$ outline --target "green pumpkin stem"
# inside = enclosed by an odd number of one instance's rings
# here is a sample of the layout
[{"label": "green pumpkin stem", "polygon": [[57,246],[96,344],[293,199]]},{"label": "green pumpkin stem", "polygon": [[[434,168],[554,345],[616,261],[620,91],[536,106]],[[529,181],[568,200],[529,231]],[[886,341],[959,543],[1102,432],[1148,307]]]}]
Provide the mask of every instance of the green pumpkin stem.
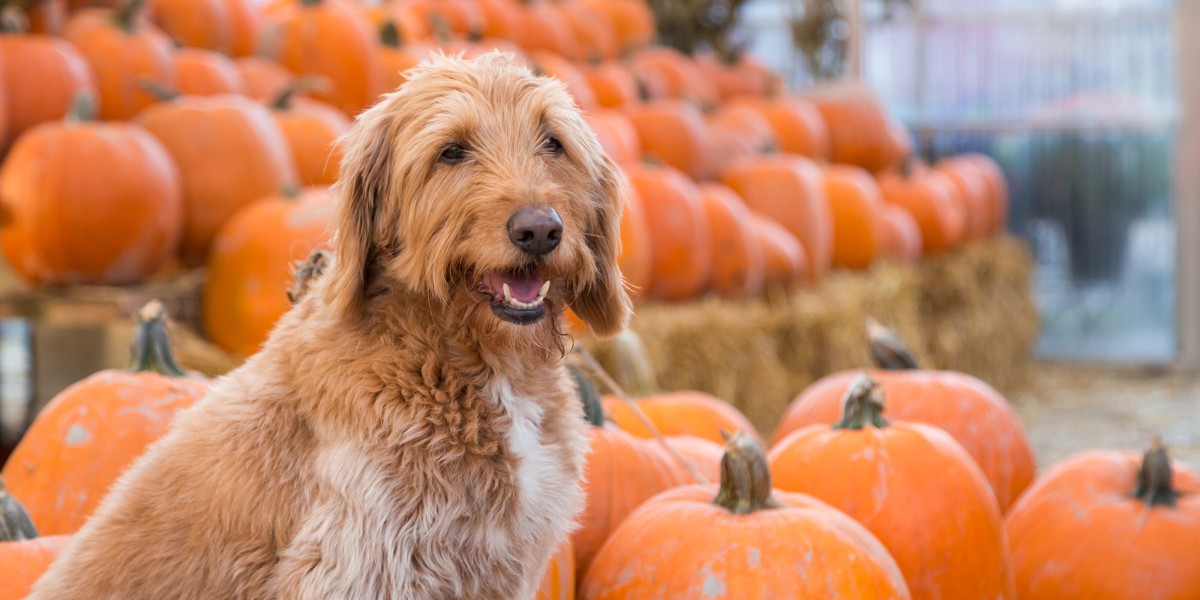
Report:
[{"label": "green pumpkin stem", "polygon": [[1156,437],[1152,442],[1150,448],[1144,453],[1142,463],[1138,470],[1137,481],[1137,486],[1134,492],[1134,497],[1146,503],[1147,507],[1164,506],[1174,506],[1180,494],[1173,486],[1173,474],[1168,453],[1160,438]]},{"label": "green pumpkin stem", "polygon": [[302,6],[311,7],[317,6],[323,3],[323,0],[299,0],[299,4]]},{"label": "green pumpkin stem", "polygon": [[402,35],[394,20],[389,20],[382,24],[379,29],[379,38],[382,45],[389,48],[401,48],[403,44]]},{"label": "green pumpkin stem", "polygon": [[779,508],[779,503],[773,498],[769,465],[762,444],[751,435],[741,432],[730,435],[722,431],[727,443],[721,464],[720,475],[721,479],[719,488],[713,503],[726,509],[736,515],[745,515],[761,510]]},{"label": "green pumpkin stem", "polygon": [[330,89],[330,83],[328,79],[318,76],[304,76],[295,79],[282,88],[270,104],[270,109],[281,111],[290,110],[294,99],[296,95],[314,91],[322,91]]},{"label": "green pumpkin stem", "polygon": [[138,83],[141,88],[158,100],[162,102],[170,102],[175,100],[182,96],[179,90],[169,85],[158,82],[145,78],[141,78]]},{"label": "green pumpkin stem", "polygon": [[157,300],[152,300],[138,311],[138,323],[134,333],[131,349],[131,365],[129,370],[135,372],[151,372],[174,377],[183,377],[187,374],[177,363],[170,345],[165,312],[162,303]]},{"label": "green pumpkin stem", "polygon": [[306,293],[313,280],[323,274],[332,257],[329,252],[322,250],[315,250],[307,260],[294,262],[294,286],[286,292],[291,304],[296,304]]},{"label": "green pumpkin stem", "polygon": [[28,19],[20,7],[14,4],[8,4],[0,7],[0,33],[7,34],[22,34],[28,32]]},{"label": "green pumpkin stem", "polygon": [[599,393],[589,378],[576,365],[567,365],[567,369],[575,380],[580,398],[583,405],[585,416],[588,423],[595,427],[603,427],[606,421]]},{"label": "green pumpkin stem", "polygon": [[614,376],[625,391],[636,399],[657,394],[660,390],[656,381],[656,376],[641,338],[628,327],[612,338],[612,351],[614,362]]},{"label": "green pumpkin stem", "polygon": [[436,38],[439,43],[444,44],[453,41],[453,33],[449,24],[445,18],[440,13],[434,12],[429,14],[429,22]]},{"label": "green pumpkin stem", "polygon": [[96,104],[93,95],[88,91],[80,91],[74,98],[70,106],[65,120],[71,123],[81,123],[91,121],[95,119]]},{"label": "green pumpkin stem", "polygon": [[875,364],[881,370],[912,370],[919,369],[918,363],[912,351],[894,330],[885,327],[873,318],[868,317],[866,327],[868,346]]},{"label": "green pumpkin stem", "polygon": [[884,392],[881,386],[864,372],[852,381],[843,399],[843,410],[841,418],[833,427],[836,429],[860,430],[869,425],[878,428],[886,427],[888,423],[883,416],[884,410]]},{"label": "green pumpkin stem", "polygon": [[134,33],[137,29],[138,24],[137,19],[141,14],[147,0],[127,0],[119,6],[113,14],[115,25],[127,34]]},{"label": "green pumpkin stem", "polygon": [[0,542],[7,542],[18,541],[36,538],[38,534],[27,512],[21,504],[9,494],[2,480],[0,480]]}]

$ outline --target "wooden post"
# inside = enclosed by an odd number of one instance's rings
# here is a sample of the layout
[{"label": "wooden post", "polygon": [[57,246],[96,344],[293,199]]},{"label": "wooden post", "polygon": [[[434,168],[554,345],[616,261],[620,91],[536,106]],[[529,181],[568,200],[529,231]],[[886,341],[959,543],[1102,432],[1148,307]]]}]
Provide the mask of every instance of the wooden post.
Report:
[{"label": "wooden post", "polygon": [[1178,133],[1174,166],[1174,208],[1176,227],[1177,263],[1176,267],[1178,352],[1176,362],[1178,368],[1190,371],[1200,370],[1200,72],[1195,67],[1200,64],[1200,1],[1184,0],[1175,3],[1175,35],[1179,116]]}]

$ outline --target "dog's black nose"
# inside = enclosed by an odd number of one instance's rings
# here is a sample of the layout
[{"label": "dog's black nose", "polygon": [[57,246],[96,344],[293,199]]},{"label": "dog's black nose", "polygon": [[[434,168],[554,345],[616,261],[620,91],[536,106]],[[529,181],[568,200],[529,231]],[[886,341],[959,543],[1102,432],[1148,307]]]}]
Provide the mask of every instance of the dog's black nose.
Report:
[{"label": "dog's black nose", "polygon": [[534,256],[542,256],[548,254],[560,244],[563,227],[561,219],[556,211],[551,208],[522,208],[513,214],[507,223],[507,227],[510,240],[518,248],[525,252]]}]

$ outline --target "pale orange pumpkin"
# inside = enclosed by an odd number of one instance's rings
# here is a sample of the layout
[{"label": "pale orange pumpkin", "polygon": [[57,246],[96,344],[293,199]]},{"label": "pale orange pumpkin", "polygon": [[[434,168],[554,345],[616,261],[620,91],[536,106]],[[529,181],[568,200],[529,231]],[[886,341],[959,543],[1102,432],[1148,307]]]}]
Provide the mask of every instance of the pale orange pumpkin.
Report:
[{"label": "pale orange pumpkin", "polygon": [[21,504],[10,496],[0,478],[0,573],[5,574],[0,580],[0,600],[20,600],[26,598],[35,582],[41,577],[71,539],[69,535],[55,535],[40,537]]},{"label": "pale orange pumpkin", "polygon": [[638,195],[648,228],[653,266],[649,294],[659,299],[675,301],[687,299],[699,293],[707,283],[711,267],[711,243],[700,191],[686,175],[668,166],[655,166],[633,163],[623,166],[632,186]]},{"label": "pale orange pumpkin", "polygon": [[240,94],[244,93],[241,74],[231,60],[224,55],[214,51],[197,48],[182,48],[176,51],[174,58],[176,77],[176,88],[181,94],[192,95],[201,95]]},{"label": "pale orange pumpkin", "polygon": [[337,181],[342,155],[340,139],[350,128],[351,122],[343,113],[327,103],[297,95],[322,84],[309,79],[300,79],[285,88],[270,104],[274,118],[289,145],[296,165],[299,184],[307,186],[330,186]]}]

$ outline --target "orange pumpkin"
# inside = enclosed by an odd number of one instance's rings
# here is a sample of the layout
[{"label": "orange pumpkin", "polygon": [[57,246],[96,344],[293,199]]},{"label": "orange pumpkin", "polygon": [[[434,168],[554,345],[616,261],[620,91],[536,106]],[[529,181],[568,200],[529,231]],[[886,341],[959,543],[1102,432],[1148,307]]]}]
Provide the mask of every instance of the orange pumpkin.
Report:
[{"label": "orange pumpkin", "polygon": [[262,16],[258,4],[249,0],[222,0],[225,7],[225,12],[229,25],[229,46],[232,56],[239,57],[247,57],[255,55],[259,50],[262,26]]},{"label": "orange pumpkin", "polygon": [[613,108],[620,108],[638,103],[641,99],[637,80],[627,67],[616,61],[604,61],[580,67],[594,95],[599,106]]},{"label": "orange pumpkin", "polygon": [[139,111],[157,102],[157,98],[143,88],[141,82],[147,80],[168,85],[174,84],[173,48],[168,36],[140,16],[143,0],[125,0],[120,9],[88,8],[73,14],[66,24],[62,36],[75,47],[90,65],[98,94],[98,117],[107,120],[128,120]]},{"label": "orange pumpkin", "polygon": [[612,24],[622,50],[629,50],[644,46],[652,42],[657,33],[654,16],[648,5],[642,0],[577,0],[607,15],[608,19]]},{"label": "orange pumpkin", "polygon": [[1200,539],[1200,475],[1183,465],[1172,461],[1157,439],[1144,455],[1112,451],[1090,451],[1071,457],[1048,470],[1015,505],[1004,523],[1011,547],[1019,597],[1025,600],[1055,600],[1065,598],[1154,598],[1158,600],[1191,600],[1200,592],[1200,564],[1196,559],[1196,541]]},{"label": "orange pumpkin", "polygon": [[710,146],[708,154],[710,161],[709,174],[720,173],[725,167],[773,150],[777,144],[774,132],[770,125],[760,113],[744,105],[727,105],[710,113],[706,118],[709,132]]},{"label": "orange pumpkin", "polygon": [[652,285],[654,265],[653,248],[650,231],[642,201],[636,190],[631,188],[626,193],[620,227],[621,247],[618,257],[618,263],[631,295],[635,301],[643,297]]},{"label": "orange pumpkin", "polygon": [[181,48],[175,53],[176,87],[180,93],[188,95],[207,96],[223,94],[243,94],[241,75],[232,61],[223,55],[213,51],[196,48]]},{"label": "orange pumpkin", "polygon": [[754,97],[739,97],[731,101],[731,106],[741,106],[754,110],[764,117],[772,129],[779,151],[800,155],[814,159],[827,159],[830,155],[829,131],[820,113],[812,103],[799,97],[785,95],[768,98]]},{"label": "orange pumpkin", "polygon": [[792,233],[774,221],[752,211],[751,218],[763,251],[764,261],[764,288],[771,290],[780,289],[787,290],[809,279],[809,262],[804,247]]},{"label": "orange pumpkin", "polygon": [[207,264],[208,278],[202,297],[203,324],[206,335],[226,351],[246,358],[258,351],[279,318],[290,308],[287,291],[294,279],[290,269],[295,261],[303,261],[315,250],[328,244],[333,203],[326,188],[317,188],[293,195],[278,195],[256,201],[236,212],[220,230],[214,240]]},{"label": "orange pumpkin", "polygon": [[877,172],[891,166],[898,156],[893,131],[889,129],[891,122],[873,92],[862,84],[846,82],[828,87],[807,97],[814,103],[825,122],[830,144],[830,157],[833,162],[859,166],[871,172]]},{"label": "orange pumpkin", "polygon": [[149,0],[147,11],[148,18],[165,33],[184,47],[207,49],[228,54],[232,49],[232,37],[230,18],[225,0]]},{"label": "orange pumpkin", "polygon": [[280,64],[270,59],[254,56],[234,59],[234,64],[241,78],[243,92],[249,97],[260,102],[268,102],[277,97],[279,93],[295,79],[294,75]]},{"label": "orange pumpkin", "polygon": [[589,112],[585,115],[585,119],[596,134],[601,145],[610,158],[619,164],[631,163],[639,160],[641,156],[641,143],[636,129],[628,117],[619,111],[608,109],[598,109]]},{"label": "orange pumpkin", "polygon": [[823,276],[831,266],[834,243],[833,220],[824,188],[821,170],[810,160],[797,155],[775,154],[739,162],[726,168],[720,175],[721,182],[734,189],[752,210],[777,222],[790,232],[803,244],[808,264],[808,276],[814,280]]},{"label": "orange pumpkin", "polygon": [[581,54],[581,47],[572,30],[562,14],[550,0],[533,0],[524,3],[522,11],[522,26],[515,41],[527,52],[548,52],[570,60],[578,60],[584,58]]},{"label": "orange pumpkin", "polygon": [[878,177],[879,188],[886,202],[901,207],[911,214],[920,228],[923,245],[922,250],[926,255],[939,253],[952,248],[961,241],[966,222],[965,206],[961,202],[953,185],[945,176],[932,170],[916,166],[910,166],[899,171],[884,173]]},{"label": "orange pumpkin", "polygon": [[309,186],[332,185],[337,180],[342,154],[338,140],[351,126],[350,120],[340,111],[326,103],[296,95],[313,87],[319,87],[310,80],[301,79],[283,90],[274,100],[271,105],[274,117],[290,147],[297,166],[299,184]]},{"label": "orange pumpkin", "polygon": [[751,436],[739,433],[730,439],[721,463],[721,485],[691,486],[667,491],[647,501],[612,534],[583,580],[579,596],[591,600],[626,598],[859,598],[904,599],[911,598],[897,564],[877,538],[852,519],[811,496],[774,490],[761,445]]},{"label": "orange pumpkin", "polygon": [[379,39],[369,21],[346,0],[301,0],[284,5],[268,15],[274,30],[271,56],[296,74],[322,76],[333,84],[314,96],[333,105],[352,117],[375,102],[380,89]]},{"label": "orange pumpkin", "polygon": [[976,153],[969,153],[958,156],[958,159],[973,165],[984,174],[988,190],[988,197],[990,198],[991,214],[990,226],[987,231],[987,235],[997,235],[1005,231],[1008,220],[1009,206],[1008,185],[1004,174],[998,163],[989,156]]},{"label": "orange pumpkin", "polygon": [[611,59],[616,57],[620,50],[620,40],[607,13],[600,11],[585,3],[569,1],[552,4],[560,13],[569,30],[577,42],[577,60]]},{"label": "orange pumpkin", "polygon": [[381,70],[380,83],[380,93],[389,93],[394,91],[407,81],[406,73],[412,68],[416,66],[434,50],[434,46],[423,42],[415,42],[403,43],[402,38],[394,22],[387,22],[380,29],[380,36],[381,46],[379,56],[379,61]]},{"label": "orange pumpkin", "polygon": [[482,34],[488,37],[515,40],[523,39],[524,17],[522,12],[523,6],[518,0],[475,0],[475,4],[479,10],[485,24]]},{"label": "orange pumpkin", "polygon": [[132,347],[132,364],[129,370],[112,369],[99,372],[57,394],[39,413],[0,473],[14,498],[20,500],[44,535],[75,533],[97,507],[113,482],[142,454],[147,446],[166,432],[176,412],[188,407],[207,393],[209,380],[187,375],[174,360],[167,333],[167,325],[161,304],[154,300],[139,311],[139,320]]},{"label": "orange pumpkin", "polygon": [[650,73],[661,78],[667,84],[667,94],[671,97],[687,100],[706,108],[717,105],[719,98],[714,82],[706,78],[690,57],[673,48],[664,46],[649,46],[636,51],[631,56],[631,68],[638,72]]},{"label": "orange pumpkin", "polygon": [[225,95],[212,97],[182,96],[152,107],[138,115],[136,121],[148,130],[162,143],[178,165],[183,183],[185,214],[181,257],[186,265],[202,264],[212,240],[220,226],[238,209],[257,199],[274,194],[296,181],[295,166],[287,140],[267,108],[245,97]]},{"label": "orange pumpkin", "polygon": [[879,538],[896,559],[914,598],[976,598],[1015,599],[1013,577],[997,502],[985,477],[968,454],[944,431],[921,423],[884,420],[883,389],[865,374],[851,384],[844,400],[841,420],[833,425],[814,425],[792,432],[775,444],[770,453],[771,472],[779,489],[808,493],[853,517]]},{"label": "orange pumpkin", "polygon": [[720,97],[725,102],[744,97],[765,97],[780,94],[786,89],[783,79],[773,72],[760,61],[747,52],[740,52],[734,57],[722,57],[711,51],[701,51],[694,54],[695,62],[705,76],[714,82]]},{"label": "orange pumpkin", "polygon": [[69,535],[59,535],[39,537],[24,508],[8,492],[0,479],[0,573],[5,574],[0,580],[0,600],[21,600],[28,595],[33,585],[44,573],[70,539]]},{"label": "orange pumpkin", "polygon": [[675,301],[691,298],[700,292],[708,281],[711,264],[711,247],[706,216],[700,191],[683,173],[668,166],[655,166],[633,163],[623,167],[641,202],[648,227],[653,265],[649,294],[656,298]]},{"label": "orange pumpkin", "polygon": [[715,293],[725,298],[746,298],[755,296],[762,292],[766,276],[766,262],[762,244],[758,238],[758,231],[752,220],[750,210],[732,189],[717,183],[704,183],[699,186],[708,221],[712,252],[712,272],[707,286]]},{"label": "orange pumpkin", "polygon": [[71,103],[80,93],[87,92],[95,97],[95,87],[89,65],[74,47],[64,40],[46,35],[28,34],[13,30],[4,29],[0,35],[0,86],[5,90],[9,139],[13,140],[39,123],[61,119],[68,113]]},{"label": "orange pumpkin", "polygon": [[966,215],[963,239],[968,240],[975,239],[985,236],[991,226],[990,223],[994,216],[991,212],[990,199],[990,191],[986,176],[976,165],[968,161],[942,160],[935,169],[947,178],[954,186],[958,196],[962,200]]},{"label": "orange pumpkin", "polygon": [[560,545],[551,558],[537,591],[535,600],[574,600],[576,587],[575,576],[574,553],[570,543],[567,539]]},{"label": "orange pumpkin", "polygon": [[677,99],[657,99],[626,107],[625,112],[639,134],[644,154],[682,171],[695,180],[707,179],[711,173],[712,159],[710,154],[711,140],[707,124],[702,114],[693,103]]},{"label": "orange pumpkin", "polygon": [[429,32],[448,37],[480,33],[485,30],[486,24],[478,10],[475,10],[473,4],[456,0],[392,0],[391,3],[400,22],[405,23],[410,22],[424,24]]},{"label": "orange pumpkin", "polygon": [[828,165],[823,170],[825,194],[828,199],[833,224],[834,242],[832,261],[833,266],[854,269],[864,269],[870,266],[882,252],[884,243],[883,223],[881,214],[884,204],[878,185],[871,175],[860,168],[847,165]]},{"label": "orange pumpkin", "polygon": [[[985,382],[966,374],[946,371],[919,370],[912,353],[893,332],[871,321],[868,328],[870,346],[878,369],[868,372],[887,394],[889,415],[895,419],[920,422],[935,426],[946,432],[970,454],[989,482],[1003,514],[1034,480],[1036,466],[1031,446],[1019,418],[1002,396]],[[837,420],[841,410],[840,402],[859,372],[845,371],[826,376],[813,384],[793,401],[777,428],[775,439],[780,440],[790,433],[810,425],[831,423]]]},{"label": "orange pumpkin", "polygon": [[67,17],[68,9],[66,0],[41,0],[33,2],[24,9],[28,24],[28,32],[35,34],[56,36],[60,34],[64,23]]},{"label": "orange pumpkin", "polygon": [[155,272],[176,252],[181,236],[183,213],[180,176],[166,149],[142,128],[126,123],[104,123],[89,121],[91,114],[85,93],[65,120],[40,124],[26,132],[12,148],[0,171],[0,247],[11,270],[28,282],[45,285],[74,284],[132,284]]},{"label": "orange pumpkin", "polygon": [[919,261],[922,255],[923,244],[920,227],[911,214],[900,206],[884,203],[880,208],[880,214],[882,221],[882,253],[887,256],[905,262],[913,263]]},{"label": "orange pumpkin", "polygon": [[541,50],[532,50],[527,53],[533,63],[536,72],[556,78],[563,82],[580,108],[588,110],[598,106],[596,99],[584,75],[576,66],[561,55]]},{"label": "orange pumpkin", "polygon": [[666,444],[677,454],[710,483],[720,481],[720,466],[723,453],[722,445],[707,439],[689,435],[673,435],[665,438]]}]

